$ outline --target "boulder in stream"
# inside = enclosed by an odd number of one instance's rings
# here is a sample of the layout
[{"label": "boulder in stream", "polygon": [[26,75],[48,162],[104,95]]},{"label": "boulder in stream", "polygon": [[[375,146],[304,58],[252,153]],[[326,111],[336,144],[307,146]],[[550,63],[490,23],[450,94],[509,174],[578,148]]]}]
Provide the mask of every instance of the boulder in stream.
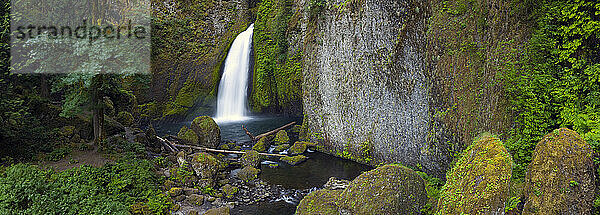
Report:
[{"label": "boulder in stream", "polygon": [[214,180],[217,172],[221,169],[223,164],[216,158],[210,154],[205,152],[195,153],[197,154],[192,155],[192,159],[190,163],[194,171],[199,178],[200,186],[205,187],[212,187],[216,184]]},{"label": "boulder in stream", "polygon": [[230,208],[228,207],[221,207],[219,208],[215,208],[211,209],[204,213],[204,215],[229,215],[230,213]]},{"label": "boulder in stream", "polygon": [[268,141],[267,137],[262,137],[256,142],[252,148],[254,150],[260,152],[264,152],[268,149],[269,145],[269,141]]},{"label": "boulder in stream", "polygon": [[251,150],[249,151],[247,151],[239,160],[240,164],[244,167],[247,166],[251,166],[256,168],[260,167],[261,160],[261,156],[257,151]]},{"label": "boulder in stream", "polygon": [[338,215],[338,208],[336,204],[337,201],[340,197],[342,190],[333,190],[323,189],[321,190],[313,191],[302,199],[299,204],[296,210],[296,215]]},{"label": "boulder in stream", "polygon": [[277,145],[288,143],[290,140],[288,136],[286,131],[285,130],[281,130],[277,132],[275,137],[273,141]]},{"label": "boulder in stream", "polygon": [[177,137],[183,140],[189,144],[194,145],[198,145],[198,140],[199,142],[198,136],[194,131],[190,129],[186,126],[183,126],[177,134]]},{"label": "boulder in stream", "polygon": [[198,137],[198,145],[201,146],[211,148],[216,148],[220,144],[221,138],[220,128],[212,118],[208,116],[201,116],[194,119],[191,124],[190,128],[195,132]]},{"label": "boulder in stream", "polygon": [[304,142],[296,142],[289,148],[288,153],[288,154],[293,155],[298,155],[304,153],[307,149],[308,147],[306,143]]},{"label": "boulder in stream", "polygon": [[303,155],[297,155],[295,156],[291,156],[281,157],[280,160],[281,161],[285,162],[293,166],[303,162],[307,160],[309,158]]},{"label": "boulder in stream", "polygon": [[529,165],[525,180],[524,199],[524,205],[523,214],[591,214],[594,201],[595,179],[595,171],[593,159],[593,151],[591,147],[580,135],[573,131],[562,127],[543,137],[536,147],[533,156],[533,160]]},{"label": "boulder in stream", "polygon": [[260,173],[260,170],[255,168],[251,166],[247,166],[243,168],[237,173],[237,177],[245,182],[248,182],[253,180],[257,178],[259,173]]}]

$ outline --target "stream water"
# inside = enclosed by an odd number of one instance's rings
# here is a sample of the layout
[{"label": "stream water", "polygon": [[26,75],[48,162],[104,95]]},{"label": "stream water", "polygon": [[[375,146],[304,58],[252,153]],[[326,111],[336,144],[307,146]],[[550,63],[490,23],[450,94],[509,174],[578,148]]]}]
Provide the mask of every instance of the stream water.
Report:
[{"label": "stream water", "polygon": [[[304,190],[318,188],[322,187],[330,177],[335,177],[343,179],[351,180],[363,172],[371,169],[371,167],[347,160],[319,152],[310,152],[305,154],[310,159],[296,166],[291,166],[285,163],[274,160],[270,160],[279,163],[278,167],[272,168],[264,163],[261,169],[262,171],[260,175],[261,180],[273,185],[280,185],[287,189],[296,190]],[[255,116],[243,121],[233,122],[220,122],[222,141],[233,141],[247,149],[251,147],[251,143],[241,127],[243,123],[252,134],[260,134],[281,126],[290,122],[295,121],[299,124],[303,123],[301,118],[279,117],[257,117]],[[279,215],[294,214],[296,206],[300,200],[296,195],[291,194],[272,202],[263,202],[252,205],[237,206],[231,210],[231,214],[258,215]],[[180,128],[185,125],[189,126],[190,122],[181,122],[177,123],[163,124],[156,127],[158,133],[161,135],[169,134],[176,135]],[[293,133],[289,131],[290,140],[293,142],[297,140],[297,136]]]}]

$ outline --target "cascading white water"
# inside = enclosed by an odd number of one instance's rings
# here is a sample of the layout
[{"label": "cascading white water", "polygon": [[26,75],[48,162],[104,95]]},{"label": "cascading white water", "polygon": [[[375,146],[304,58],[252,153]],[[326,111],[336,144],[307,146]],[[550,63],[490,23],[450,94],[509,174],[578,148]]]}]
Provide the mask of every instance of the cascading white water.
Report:
[{"label": "cascading white water", "polygon": [[216,121],[239,121],[247,119],[246,112],[248,78],[250,59],[250,55],[254,25],[255,24],[251,24],[248,29],[237,36],[232,45],[225,61],[224,71],[220,82],[217,100],[217,110]]}]

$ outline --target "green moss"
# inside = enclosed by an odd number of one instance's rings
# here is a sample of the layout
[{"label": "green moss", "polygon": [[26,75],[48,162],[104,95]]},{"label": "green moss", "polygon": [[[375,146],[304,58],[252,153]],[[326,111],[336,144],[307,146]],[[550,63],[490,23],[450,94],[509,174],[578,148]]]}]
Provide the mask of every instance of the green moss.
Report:
[{"label": "green moss", "polygon": [[236,193],[237,193],[239,189],[236,187],[232,186],[228,184],[226,184],[221,188],[223,192],[224,193],[226,198],[233,198]]},{"label": "green moss", "polygon": [[351,182],[347,188],[343,190],[338,203],[338,207],[353,214],[418,214],[426,203],[427,199],[427,195],[423,179],[411,169],[397,164],[392,164],[379,167],[373,170],[363,173]]},{"label": "green moss", "polygon": [[254,150],[260,152],[265,152],[269,146],[269,142],[267,137],[263,137],[259,139],[252,148]]},{"label": "green moss", "polygon": [[255,51],[255,69],[253,79],[253,89],[250,100],[254,110],[259,112],[280,107],[288,109],[298,113],[301,109],[302,90],[301,86],[302,80],[302,56],[300,52],[293,54],[288,52],[288,43],[286,35],[290,29],[288,28],[292,14],[291,9],[292,4],[290,0],[266,0],[259,3],[256,20],[253,39]]},{"label": "green moss", "polygon": [[288,154],[292,155],[296,155],[301,154],[305,152],[307,148],[307,146],[306,142],[296,142],[289,148],[288,153]]},{"label": "green moss", "polygon": [[303,198],[300,202],[296,210],[296,215],[338,215],[338,209],[335,202],[339,199],[342,190],[328,190],[324,189],[312,192]]},{"label": "green moss", "polygon": [[248,182],[257,178],[259,173],[260,173],[260,170],[255,168],[251,166],[246,166],[237,173],[237,177],[242,180],[246,182]]},{"label": "green moss", "polygon": [[261,162],[262,157],[261,157],[257,151],[251,150],[252,151],[247,151],[239,160],[240,164],[245,167],[246,166],[259,167]]},{"label": "green moss", "polygon": [[276,146],[274,150],[272,151],[275,153],[283,152],[284,151],[290,148],[290,145],[288,144],[283,144]]},{"label": "green moss", "polygon": [[218,125],[211,117],[207,116],[199,116],[194,119],[191,124],[190,128],[195,132],[198,137],[199,145],[204,146],[211,148],[216,148],[220,144],[221,138],[220,129]]},{"label": "green moss", "polygon": [[195,144],[194,145],[198,144],[199,139],[195,132],[187,127],[188,126],[183,126],[180,130],[177,135],[178,137],[179,138],[191,144]]},{"label": "green moss", "polygon": [[130,126],[134,123],[134,119],[132,114],[128,112],[122,111],[118,113],[117,116],[116,120],[120,123],[125,126]]},{"label": "green moss", "polygon": [[488,134],[484,134],[476,138],[472,145],[463,152],[461,157],[447,175],[447,183],[443,186],[437,206],[438,210],[437,214],[459,214],[463,213],[472,214],[480,214],[490,213],[504,208],[504,204],[508,197],[509,193],[509,186],[512,173],[512,161],[511,157],[501,141],[497,138]]},{"label": "green moss", "polygon": [[291,156],[281,157],[280,160],[281,161],[285,162],[293,166],[294,166],[307,160],[309,158],[303,155],[297,155],[295,156]]},{"label": "green moss", "polygon": [[273,141],[278,145],[286,143],[288,143],[290,139],[289,138],[286,131],[284,130],[280,130],[276,135]]},{"label": "green moss", "polygon": [[594,152],[591,147],[580,135],[573,131],[565,128],[557,129],[543,137],[536,147],[533,160],[530,164],[525,179],[525,184],[524,195],[525,203],[522,214],[591,214],[591,210],[595,196],[595,186],[594,181],[595,169],[592,157]]}]

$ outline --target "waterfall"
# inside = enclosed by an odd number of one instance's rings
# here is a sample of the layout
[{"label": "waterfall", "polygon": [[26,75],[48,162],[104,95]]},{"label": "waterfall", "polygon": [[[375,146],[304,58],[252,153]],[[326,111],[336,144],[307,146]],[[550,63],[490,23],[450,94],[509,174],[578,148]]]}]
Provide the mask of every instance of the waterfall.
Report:
[{"label": "waterfall", "polygon": [[225,61],[224,70],[219,86],[217,101],[217,110],[216,121],[239,121],[247,119],[246,113],[247,101],[247,92],[250,55],[254,25],[255,24],[251,24],[248,29],[237,36],[232,45]]}]

